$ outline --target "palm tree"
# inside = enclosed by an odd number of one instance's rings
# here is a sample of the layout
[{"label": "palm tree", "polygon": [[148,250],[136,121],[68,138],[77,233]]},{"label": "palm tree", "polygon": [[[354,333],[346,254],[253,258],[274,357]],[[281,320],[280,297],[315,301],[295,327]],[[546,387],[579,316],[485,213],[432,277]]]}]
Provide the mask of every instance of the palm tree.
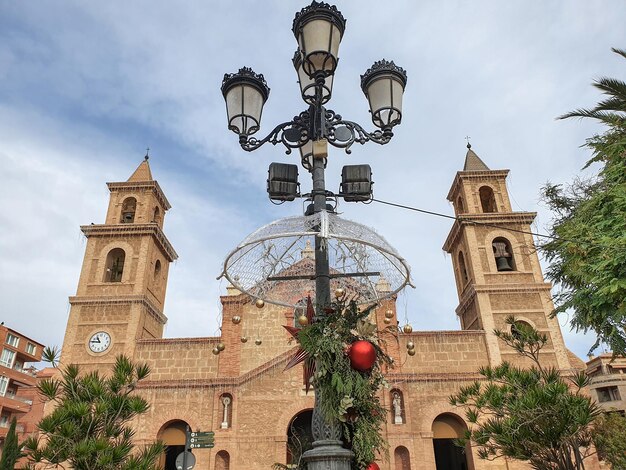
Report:
[{"label": "palm tree", "polygon": [[[578,109],[563,115],[559,119],[574,118],[590,118],[607,126],[607,130],[588,139],[585,146],[592,150],[592,155],[584,169],[597,162],[600,166],[597,175],[587,180],[577,178],[572,184],[565,186],[548,183],[543,188],[543,200],[555,214],[550,229],[552,239],[543,244],[541,248],[550,265],[545,276],[561,288],[554,297],[556,308],[555,313],[572,311],[571,324],[575,329],[585,331],[592,330],[598,335],[592,351],[603,341],[617,354],[626,354],[626,255],[626,241],[624,237],[626,214],[626,81],[604,77],[594,81],[593,85],[606,96],[595,107]],[[626,50],[612,48],[613,52],[626,59]]]},{"label": "palm tree", "polygon": [[69,365],[62,370],[60,379],[52,378],[41,381],[38,387],[39,393],[54,404],[54,410],[42,419],[38,426],[42,439],[33,437],[26,440],[24,447],[30,462],[34,464],[63,465],[67,462],[75,470],[156,470],[158,460],[164,450],[164,444],[154,443],[136,452],[133,441],[135,432],[128,424],[133,418],[146,412],[149,408],[148,401],[134,393],[137,382],[146,378],[151,370],[147,365],[134,364],[126,356],[118,356],[109,376],[103,376],[97,372],[81,374],[78,365]]},{"label": "palm tree", "polygon": [[[559,119],[565,119],[574,117],[583,118],[590,118],[598,120],[610,127],[619,127],[623,128],[626,124],[626,82],[613,78],[603,77],[594,81],[593,86],[597,88],[604,94],[608,96],[605,100],[601,101],[594,107],[590,109],[578,109],[565,114],[559,117]],[[626,50],[613,48],[612,51],[626,58]]]}]

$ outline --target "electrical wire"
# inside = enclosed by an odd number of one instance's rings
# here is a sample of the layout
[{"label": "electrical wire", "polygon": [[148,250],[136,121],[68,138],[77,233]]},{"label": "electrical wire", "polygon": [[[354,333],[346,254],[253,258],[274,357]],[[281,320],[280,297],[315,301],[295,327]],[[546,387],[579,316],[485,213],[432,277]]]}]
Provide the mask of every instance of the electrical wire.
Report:
[{"label": "electrical wire", "polygon": [[468,218],[453,216],[432,211],[421,209],[403,204],[395,203],[374,198],[372,198],[372,201],[391,206],[409,210],[417,212],[462,222],[505,230],[513,232],[532,235],[538,237],[581,244],[584,243],[551,235],[511,228],[501,225],[478,221],[468,219]]}]

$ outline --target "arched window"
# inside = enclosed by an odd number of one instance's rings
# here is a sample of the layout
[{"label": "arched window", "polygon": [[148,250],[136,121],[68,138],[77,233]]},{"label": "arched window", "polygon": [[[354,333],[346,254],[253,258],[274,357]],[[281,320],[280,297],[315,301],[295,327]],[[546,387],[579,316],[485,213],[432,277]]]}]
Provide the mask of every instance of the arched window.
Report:
[{"label": "arched window", "polygon": [[410,460],[410,456],[409,452],[407,448],[403,446],[398,446],[394,452],[395,470],[411,470]]},{"label": "arched window", "polygon": [[460,195],[457,199],[457,213],[461,214],[465,212],[465,210],[462,197]]},{"label": "arched window", "polygon": [[216,455],[215,460],[215,470],[230,470],[230,456],[228,452],[224,450],[220,450]]},{"label": "arched window", "polygon": [[219,401],[221,417],[222,420],[221,425],[221,429],[227,429],[232,427],[232,420],[233,412],[232,414],[233,406],[233,399],[232,395],[228,393],[223,393],[220,397]]},{"label": "arched window", "polygon": [[313,410],[308,409],[300,412],[294,416],[289,424],[287,431],[287,450],[286,461],[287,465],[297,465],[302,464],[301,458],[303,453],[312,448],[313,438],[311,426],[312,422]]},{"label": "arched window", "polygon": [[163,425],[157,436],[157,438],[165,444],[166,450],[164,454],[161,458],[159,468],[164,468],[164,470],[176,470],[176,458],[185,449],[187,422],[180,420],[173,420]]},{"label": "arched window", "polygon": [[456,415],[451,413],[443,413],[435,418],[432,425],[433,439],[436,467],[437,470],[467,470],[473,468],[471,458],[471,448],[469,443],[463,448],[456,445],[455,440],[464,436],[467,427],[464,421]]},{"label": "arched window", "polygon": [[154,278],[157,279],[160,274],[161,270],[161,264],[160,260],[156,260],[154,270]]},{"label": "arched window", "polygon": [[136,206],[137,202],[134,197],[130,197],[125,199],[122,205],[121,218],[121,223],[133,223],[135,218]]},{"label": "arched window", "polygon": [[492,213],[497,212],[497,208],[495,199],[493,191],[491,187],[487,186],[482,186],[479,190],[479,195],[481,203],[482,211],[485,213]]},{"label": "arched window", "polygon": [[159,224],[160,222],[160,210],[158,206],[154,207],[152,222]]},{"label": "arched window", "polygon": [[463,287],[469,280],[463,253],[462,251],[459,251],[458,255],[459,275],[460,273],[461,286]]},{"label": "arched window", "polygon": [[510,242],[505,238],[499,237],[493,240],[492,245],[497,271],[501,272],[512,271],[516,270],[516,264],[513,255],[513,251]]},{"label": "arched window", "polygon": [[392,389],[390,392],[391,404],[392,422],[397,425],[406,423],[405,404],[402,391],[398,389]]},{"label": "arched window", "polygon": [[528,322],[521,320],[516,320],[511,326],[511,334],[514,338],[518,339],[525,333],[530,332],[533,328]]},{"label": "arched window", "polygon": [[125,258],[125,253],[123,249],[119,248],[115,248],[110,251],[107,256],[105,273],[104,280],[106,282],[121,282],[123,273]]}]

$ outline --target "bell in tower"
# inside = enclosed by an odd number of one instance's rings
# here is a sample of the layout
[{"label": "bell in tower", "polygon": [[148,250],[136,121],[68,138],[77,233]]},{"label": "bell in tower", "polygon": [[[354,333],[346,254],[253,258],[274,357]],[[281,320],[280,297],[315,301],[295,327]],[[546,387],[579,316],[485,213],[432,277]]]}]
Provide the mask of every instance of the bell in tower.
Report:
[{"label": "bell in tower", "polygon": [[137,203],[135,197],[129,197],[123,202],[122,209],[122,214],[121,223],[133,223],[135,218],[136,206]]},{"label": "bell in tower", "polygon": [[506,242],[497,240],[492,243],[494,255],[496,262],[497,271],[501,272],[506,271],[513,271],[510,261],[512,257]]}]

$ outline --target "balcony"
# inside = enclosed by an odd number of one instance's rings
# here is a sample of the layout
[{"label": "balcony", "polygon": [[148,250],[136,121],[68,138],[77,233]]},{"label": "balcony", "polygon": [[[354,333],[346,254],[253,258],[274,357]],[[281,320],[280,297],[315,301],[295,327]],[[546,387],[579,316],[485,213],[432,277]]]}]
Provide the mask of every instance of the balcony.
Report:
[{"label": "balcony", "polygon": [[32,363],[41,361],[41,347],[37,347],[35,354],[31,354],[24,349],[20,348],[17,352],[17,359],[25,363]]},{"label": "balcony", "polygon": [[8,411],[20,413],[26,413],[30,411],[33,402],[31,400],[20,397],[19,396],[6,394],[5,396],[0,396],[0,408]]},{"label": "balcony", "polygon": [[4,376],[8,377],[11,382],[21,387],[33,387],[37,385],[37,377],[29,372],[23,372],[19,370],[14,369],[10,369],[7,367],[1,367],[0,371]]},{"label": "balcony", "polygon": [[626,374],[615,373],[611,374],[605,374],[593,376],[590,379],[590,387],[595,388],[603,386],[618,385],[626,385]]}]

